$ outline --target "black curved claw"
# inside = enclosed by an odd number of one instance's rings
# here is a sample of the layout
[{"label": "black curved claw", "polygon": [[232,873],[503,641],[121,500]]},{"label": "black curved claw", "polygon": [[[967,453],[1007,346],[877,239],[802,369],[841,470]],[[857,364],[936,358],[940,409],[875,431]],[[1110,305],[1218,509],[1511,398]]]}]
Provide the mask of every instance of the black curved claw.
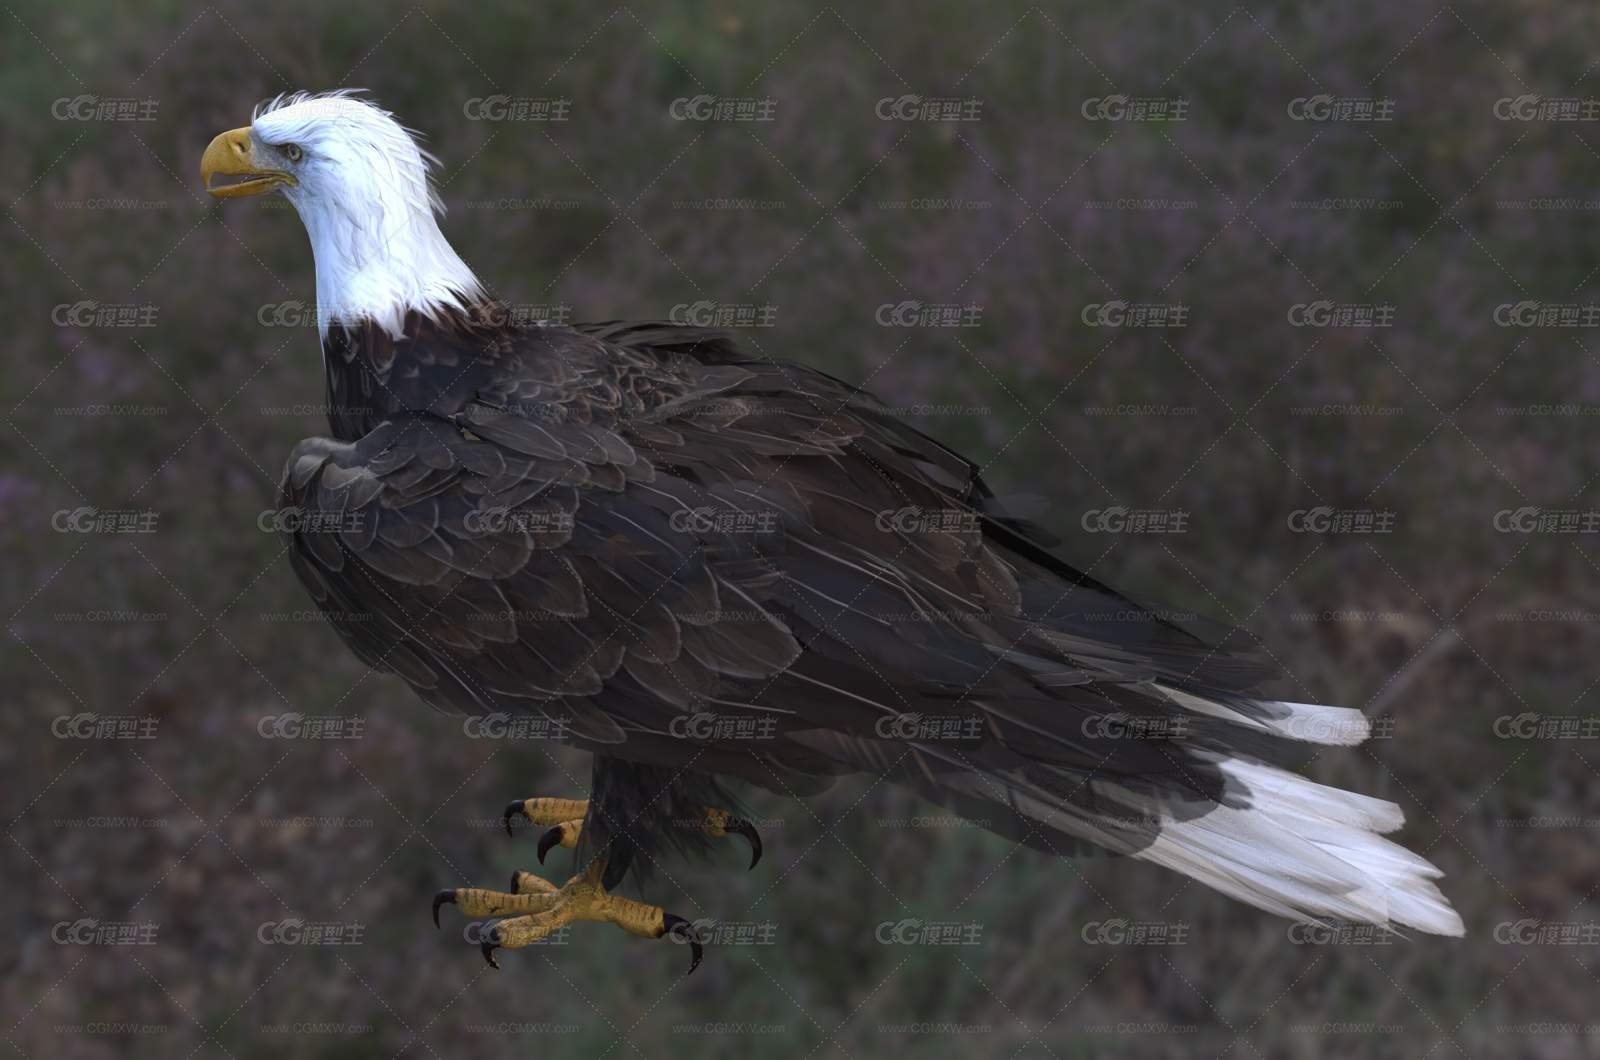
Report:
[{"label": "black curved claw", "polygon": [[548,851],[561,843],[563,836],[563,828],[558,825],[547,830],[541,837],[537,846],[537,854],[540,864],[544,863]]},{"label": "black curved claw", "polygon": [[440,927],[439,911],[442,904],[456,904],[456,889],[445,889],[437,892],[432,900],[432,915],[436,928]]},{"label": "black curved claw", "polygon": [[498,948],[500,944],[497,926],[490,926],[483,933],[483,939],[481,943],[481,953],[489,966],[498,970],[500,967],[494,957],[494,950]]},{"label": "black curved claw", "polygon": [[526,817],[525,804],[523,800],[517,800],[508,804],[504,811],[503,820],[508,836],[514,836],[511,821],[514,816],[521,814]]},{"label": "black curved claw", "polygon": [[750,844],[752,853],[749,869],[754,869],[761,859],[763,852],[763,845],[759,834],[753,824],[742,818],[730,817],[724,826],[724,831],[730,834],[737,834],[747,839]]},{"label": "black curved claw", "polygon": [[688,939],[691,949],[691,963],[687,974],[692,974],[700,964],[703,956],[703,946],[695,936],[692,927],[688,921],[674,914],[663,912],[663,935],[671,937],[677,940]]}]

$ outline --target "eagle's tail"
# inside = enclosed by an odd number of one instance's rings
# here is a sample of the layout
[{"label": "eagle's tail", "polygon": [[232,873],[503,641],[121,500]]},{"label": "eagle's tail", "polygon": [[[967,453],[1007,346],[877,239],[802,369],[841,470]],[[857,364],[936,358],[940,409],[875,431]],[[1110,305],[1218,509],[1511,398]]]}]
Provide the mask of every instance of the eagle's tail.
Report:
[{"label": "eagle's tail", "polygon": [[1243,758],[1216,758],[1223,775],[1250,792],[1247,806],[1220,804],[1198,817],[1162,822],[1152,842],[1133,856],[1183,873],[1229,896],[1273,913],[1299,920],[1360,922],[1451,936],[1464,935],[1463,922],[1432,881],[1443,873],[1426,859],[1383,837],[1404,823],[1401,808],[1391,802],[1323,785],[1282,769]]},{"label": "eagle's tail", "polygon": [[1403,825],[1403,810],[1392,802],[1328,786],[1266,762],[1264,753],[1287,740],[1346,746],[1362,743],[1370,729],[1360,710],[1185,692],[1162,687],[1167,703],[1197,717],[1188,737],[1156,748],[1166,768],[1117,770],[1110,751],[1104,767],[1089,771],[1021,754],[946,753],[920,745],[915,756],[922,789],[928,796],[999,833],[1048,853],[1075,857],[1099,848],[1162,865],[1245,903],[1291,919],[1323,923],[1347,921],[1454,936],[1464,934],[1463,922],[1433,882],[1442,872],[1424,858],[1383,837]]}]

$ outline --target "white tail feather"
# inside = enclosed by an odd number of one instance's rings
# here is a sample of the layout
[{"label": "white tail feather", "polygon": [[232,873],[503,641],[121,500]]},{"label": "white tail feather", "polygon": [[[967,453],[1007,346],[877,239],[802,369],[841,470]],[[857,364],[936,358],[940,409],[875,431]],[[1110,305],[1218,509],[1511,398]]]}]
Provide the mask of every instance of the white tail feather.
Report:
[{"label": "white tail feather", "polygon": [[1403,823],[1403,812],[1393,803],[1322,785],[1278,768],[1246,760],[1217,758],[1218,768],[1250,790],[1248,808],[1220,806],[1195,819],[1163,823],[1154,843],[1134,856],[1185,874],[1229,896],[1277,914],[1299,920],[1347,920],[1392,927],[1407,926],[1427,933],[1455,936],[1464,934],[1464,924],[1431,880],[1442,872],[1423,858],[1380,836]]},{"label": "white tail feather", "polygon": [[1370,723],[1360,709],[1281,701],[1264,704],[1274,713],[1283,716],[1262,718],[1245,714],[1225,704],[1161,684],[1154,684],[1155,688],[1179,707],[1281,737],[1304,742],[1352,747],[1361,743],[1370,735]]}]

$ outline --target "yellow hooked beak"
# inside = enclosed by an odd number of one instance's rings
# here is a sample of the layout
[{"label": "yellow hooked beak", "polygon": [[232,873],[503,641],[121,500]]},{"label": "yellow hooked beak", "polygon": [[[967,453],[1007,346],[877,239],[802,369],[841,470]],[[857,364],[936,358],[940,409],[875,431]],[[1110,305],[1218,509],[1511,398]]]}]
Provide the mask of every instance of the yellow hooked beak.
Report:
[{"label": "yellow hooked beak", "polygon": [[[245,127],[221,133],[211,141],[201,159],[201,176],[206,191],[215,198],[231,198],[261,194],[281,184],[296,186],[298,182],[293,175],[282,169],[258,163],[254,159],[249,127]],[[217,175],[244,177],[248,179],[215,187],[211,186],[212,178]]]}]

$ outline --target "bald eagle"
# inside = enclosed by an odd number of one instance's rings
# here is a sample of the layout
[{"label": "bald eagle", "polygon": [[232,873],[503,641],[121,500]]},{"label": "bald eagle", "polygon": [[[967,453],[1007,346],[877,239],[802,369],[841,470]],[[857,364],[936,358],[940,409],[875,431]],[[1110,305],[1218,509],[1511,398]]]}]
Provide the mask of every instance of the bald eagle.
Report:
[{"label": "bald eagle", "polygon": [[1403,824],[1396,804],[1319,784],[1271,763],[1290,740],[1354,746],[1369,734],[1360,710],[1271,700],[1258,691],[1277,674],[1258,652],[1228,649],[1141,606],[1057,556],[1045,533],[1005,509],[968,460],[896,418],[869,393],[809,367],[750,355],[720,332],[659,322],[527,326],[509,316],[440,232],[431,158],[412,133],[364,96],[341,92],[279,96],[207,146],[200,168],[208,192],[222,199],[276,191],[295,207],[311,240],[329,406],[329,436],[304,439],[290,451],[281,485],[287,551],[297,575],[349,648],[372,669],[397,676],[441,711],[541,717],[594,759],[588,799],[537,797],[512,802],[505,815],[546,827],[537,852],[574,847],[577,872],[561,886],[519,871],[505,891],[460,886],[434,896],[471,916],[498,918],[482,935],[483,953],[530,944],[571,921],[611,922],[646,938],[690,934],[683,918],[611,892],[667,855],[705,855],[725,835],[760,836],[738,812],[729,781],[803,798],[850,774],[881,777],[1047,856],[1108,851],[1164,866],[1268,912],[1309,922],[1352,921],[1459,936],[1464,925],[1434,884],[1438,868],[1381,836]]}]

